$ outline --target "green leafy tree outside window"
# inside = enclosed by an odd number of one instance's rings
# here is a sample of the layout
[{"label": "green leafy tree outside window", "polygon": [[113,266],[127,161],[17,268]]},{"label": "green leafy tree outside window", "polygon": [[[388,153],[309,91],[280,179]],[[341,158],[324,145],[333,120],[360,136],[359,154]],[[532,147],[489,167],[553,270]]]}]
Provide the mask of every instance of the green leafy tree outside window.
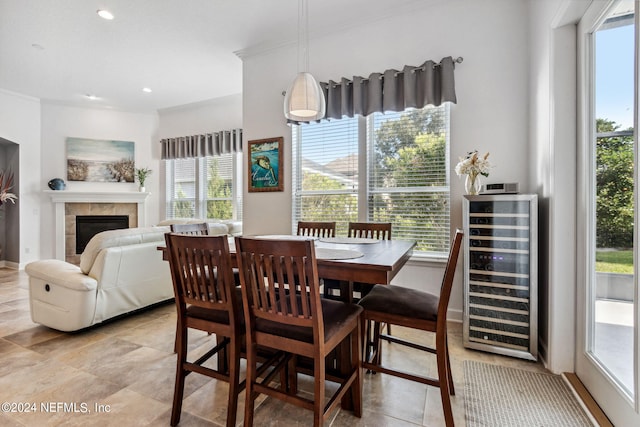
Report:
[{"label": "green leafy tree outside window", "polygon": [[226,180],[220,176],[219,169],[219,164],[218,160],[214,158],[208,162],[207,203],[207,218],[218,219],[233,219],[232,193],[231,182]]},{"label": "green leafy tree outside window", "polygon": [[[449,192],[425,192],[424,187],[446,187],[448,183],[446,172],[446,138],[443,130],[445,125],[442,114],[434,114],[430,108],[405,112],[397,119],[391,119],[382,123],[375,133],[375,187],[382,188],[390,187],[406,190],[400,193],[383,191],[370,194],[369,207],[369,217],[372,222],[393,222],[394,236],[412,238],[416,229],[426,238],[418,240],[416,250],[446,252],[449,246],[449,238],[439,241],[432,237],[438,233],[448,236]],[[300,204],[301,220],[318,221],[337,221],[337,234],[346,234],[347,222],[357,220],[357,197],[353,194],[331,194],[331,190],[342,190],[346,187],[343,182],[320,173],[303,171],[302,190],[325,190],[327,194],[310,194],[301,196]],[[434,169],[443,172],[433,173]],[[412,186],[417,191],[411,192]]]},{"label": "green leafy tree outside window", "polygon": [[[633,236],[634,214],[633,208],[634,194],[634,169],[633,136],[613,136],[611,137],[598,137],[596,143],[596,179],[597,193],[596,197],[597,247],[604,248],[633,248]],[[596,119],[596,131],[600,133],[619,131],[620,126],[613,121],[605,119]]]}]

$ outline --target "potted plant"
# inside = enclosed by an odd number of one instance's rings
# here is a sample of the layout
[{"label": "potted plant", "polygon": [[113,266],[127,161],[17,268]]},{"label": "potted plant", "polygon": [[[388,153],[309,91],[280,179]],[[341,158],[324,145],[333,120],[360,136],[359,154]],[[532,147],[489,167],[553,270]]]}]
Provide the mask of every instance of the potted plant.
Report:
[{"label": "potted plant", "polygon": [[152,172],[152,170],[148,168],[137,168],[136,170],[135,168],[136,177],[139,183],[139,188],[140,192],[144,192],[145,190],[145,182],[147,178]]}]

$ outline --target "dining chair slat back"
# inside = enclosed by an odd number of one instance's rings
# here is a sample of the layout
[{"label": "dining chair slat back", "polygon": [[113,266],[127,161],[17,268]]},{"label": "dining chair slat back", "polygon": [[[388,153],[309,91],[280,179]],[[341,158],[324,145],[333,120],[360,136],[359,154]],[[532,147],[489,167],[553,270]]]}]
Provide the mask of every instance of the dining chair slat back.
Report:
[{"label": "dining chair slat back", "polygon": [[336,226],[336,222],[303,221],[299,221],[297,225],[297,235],[302,236],[319,237],[317,238],[328,237],[335,237]]},{"label": "dining chair slat back", "polygon": [[392,223],[355,222],[350,222],[348,225],[348,237],[369,238],[380,240],[391,240]]},{"label": "dining chair slat back", "polygon": [[[190,372],[194,372],[228,382],[229,386],[227,421],[227,427],[235,426],[238,394],[244,388],[239,381],[240,358],[244,329],[241,323],[241,303],[236,292],[227,236],[186,235],[168,232],[165,236],[166,245],[174,289],[177,318],[176,346],[177,358],[176,378],[171,420],[171,426],[177,425],[180,420],[185,378]],[[189,328],[205,331],[217,335],[211,350],[194,362],[187,361],[188,335]],[[218,369],[203,366],[204,362],[214,356],[218,355]]]},{"label": "dining chair slat back", "polygon": [[207,223],[203,222],[203,223],[176,224],[171,224],[170,227],[171,232],[176,233],[188,235],[209,235],[209,229]]},{"label": "dining chair slat back", "polygon": [[[354,413],[360,417],[362,409],[360,366],[360,320],[361,308],[356,305],[322,299],[320,295],[318,274],[314,243],[311,239],[295,240],[236,237],[236,254],[240,275],[246,329],[247,355],[245,426],[253,424],[255,398],[261,393],[314,411],[314,426],[320,426],[348,391],[354,402]],[[258,378],[255,349],[264,346],[291,354],[289,382],[284,390],[273,387]],[[345,364],[342,377],[331,377],[341,384],[325,406],[326,357],[348,338],[351,357]],[[296,370],[300,366],[295,363],[299,355],[313,360],[312,374],[316,380],[312,400],[298,392]]]}]

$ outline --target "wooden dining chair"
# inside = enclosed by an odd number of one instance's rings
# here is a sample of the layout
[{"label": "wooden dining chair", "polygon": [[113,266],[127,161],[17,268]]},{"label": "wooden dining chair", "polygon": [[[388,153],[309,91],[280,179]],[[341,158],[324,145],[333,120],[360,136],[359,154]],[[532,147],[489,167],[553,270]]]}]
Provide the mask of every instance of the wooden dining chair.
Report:
[{"label": "wooden dining chair", "polygon": [[[348,227],[348,237],[359,238],[365,238],[381,240],[391,240],[392,223],[360,222],[349,222]],[[333,298],[346,299],[341,289],[353,289],[352,301],[356,301],[370,291],[373,285],[368,283],[354,282],[348,287],[344,286],[341,282],[333,280],[324,280],[324,295],[328,298]]]},{"label": "wooden dining chair", "polygon": [[436,379],[383,366],[380,353],[380,334],[374,334],[373,343],[374,352],[370,353],[368,343],[363,342],[364,353],[363,367],[371,371],[379,372],[422,383],[440,388],[441,397],[445,421],[448,427],[454,425],[450,396],[455,394],[448,349],[446,316],[458,257],[460,250],[463,234],[462,230],[456,230],[451,246],[439,295],[393,285],[375,285],[369,294],[360,300],[358,304],[364,308],[363,327],[367,331],[363,336],[368,337],[371,324],[386,323],[435,333],[435,347],[431,347],[394,336],[386,338],[395,343],[405,345],[415,349],[426,351],[436,355],[438,375]]},{"label": "wooden dining chair", "polygon": [[[175,385],[171,419],[171,425],[176,426],[180,420],[185,378],[189,373],[194,372],[228,382],[229,390],[226,426],[235,426],[238,395],[244,388],[244,383],[239,383],[239,368],[242,342],[244,338],[241,303],[234,283],[228,244],[227,236],[198,236],[167,233],[165,237],[173,283],[177,310],[177,363]],[[216,345],[195,361],[187,361],[188,328],[205,331],[216,335]],[[218,369],[206,367],[202,364],[215,355],[224,359],[226,363],[218,363]]]},{"label": "wooden dining chair", "polygon": [[349,222],[348,227],[348,237],[361,238],[369,238],[381,240],[391,240],[392,223],[357,222]]},{"label": "wooden dining chair", "polygon": [[[209,235],[209,229],[207,224],[203,222],[203,223],[174,224],[170,224],[170,229],[172,233],[176,233],[186,235]],[[174,346],[174,352],[177,353],[178,349],[178,336],[179,332],[176,330],[176,336]],[[179,325],[176,326],[179,327]]]},{"label": "wooden dining chair", "polygon": [[[314,411],[314,426],[320,426],[343,397],[353,399],[354,414],[360,418],[362,412],[362,383],[360,363],[360,323],[361,306],[320,298],[318,273],[314,245],[312,240],[282,240],[236,237],[236,254],[240,275],[246,328],[247,356],[245,426],[252,426],[255,400],[261,393]],[[290,367],[297,367],[298,358],[312,359],[313,363],[311,373],[315,379],[312,400],[297,391],[297,373],[292,368],[287,390],[273,388],[267,382],[257,380],[256,346],[263,346],[283,351],[292,356]],[[341,365],[339,373],[326,373],[326,356],[340,346],[343,355],[349,353]],[[334,395],[325,402],[325,382],[327,378],[340,384]]]},{"label": "wooden dining chair", "polygon": [[297,235],[301,236],[320,237],[335,237],[336,222],[299,221],[297,225]]},{"label": "wooden dining chair", "polygon": [[203,222],[203,223],[176,224],[171,224],[170,227],[171,232],[176,233],[187,235],[209,235],[209,229],[207,223]]}]

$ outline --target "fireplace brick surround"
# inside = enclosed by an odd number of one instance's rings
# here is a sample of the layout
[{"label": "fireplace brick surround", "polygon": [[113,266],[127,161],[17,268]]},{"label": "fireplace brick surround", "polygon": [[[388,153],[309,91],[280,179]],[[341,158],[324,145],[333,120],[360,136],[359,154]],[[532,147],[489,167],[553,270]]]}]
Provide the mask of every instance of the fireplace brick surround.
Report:
[{"label": "fireplace brick surround", "polygon": [[145,212],[145,202],[150,193],[144,192],[84,192],[64,190],[60,191],[45,190],[45,194],[49,195],[55,208],[55,258],[79,265],[80,255],[75,255],[75,215],[129,215],[129,227],[146,227]]},{"label": "fireplace brick surround", "polygon": [[101,215],[124,215],[129,217],[129,228],[137,227],[138,223],[137,212],[137,203],[65,203],[65,260],[70,263],[79,265],[80,261],[80,255],[76,253],[76,217],[79,215],[86,215],[90,216]]}]

